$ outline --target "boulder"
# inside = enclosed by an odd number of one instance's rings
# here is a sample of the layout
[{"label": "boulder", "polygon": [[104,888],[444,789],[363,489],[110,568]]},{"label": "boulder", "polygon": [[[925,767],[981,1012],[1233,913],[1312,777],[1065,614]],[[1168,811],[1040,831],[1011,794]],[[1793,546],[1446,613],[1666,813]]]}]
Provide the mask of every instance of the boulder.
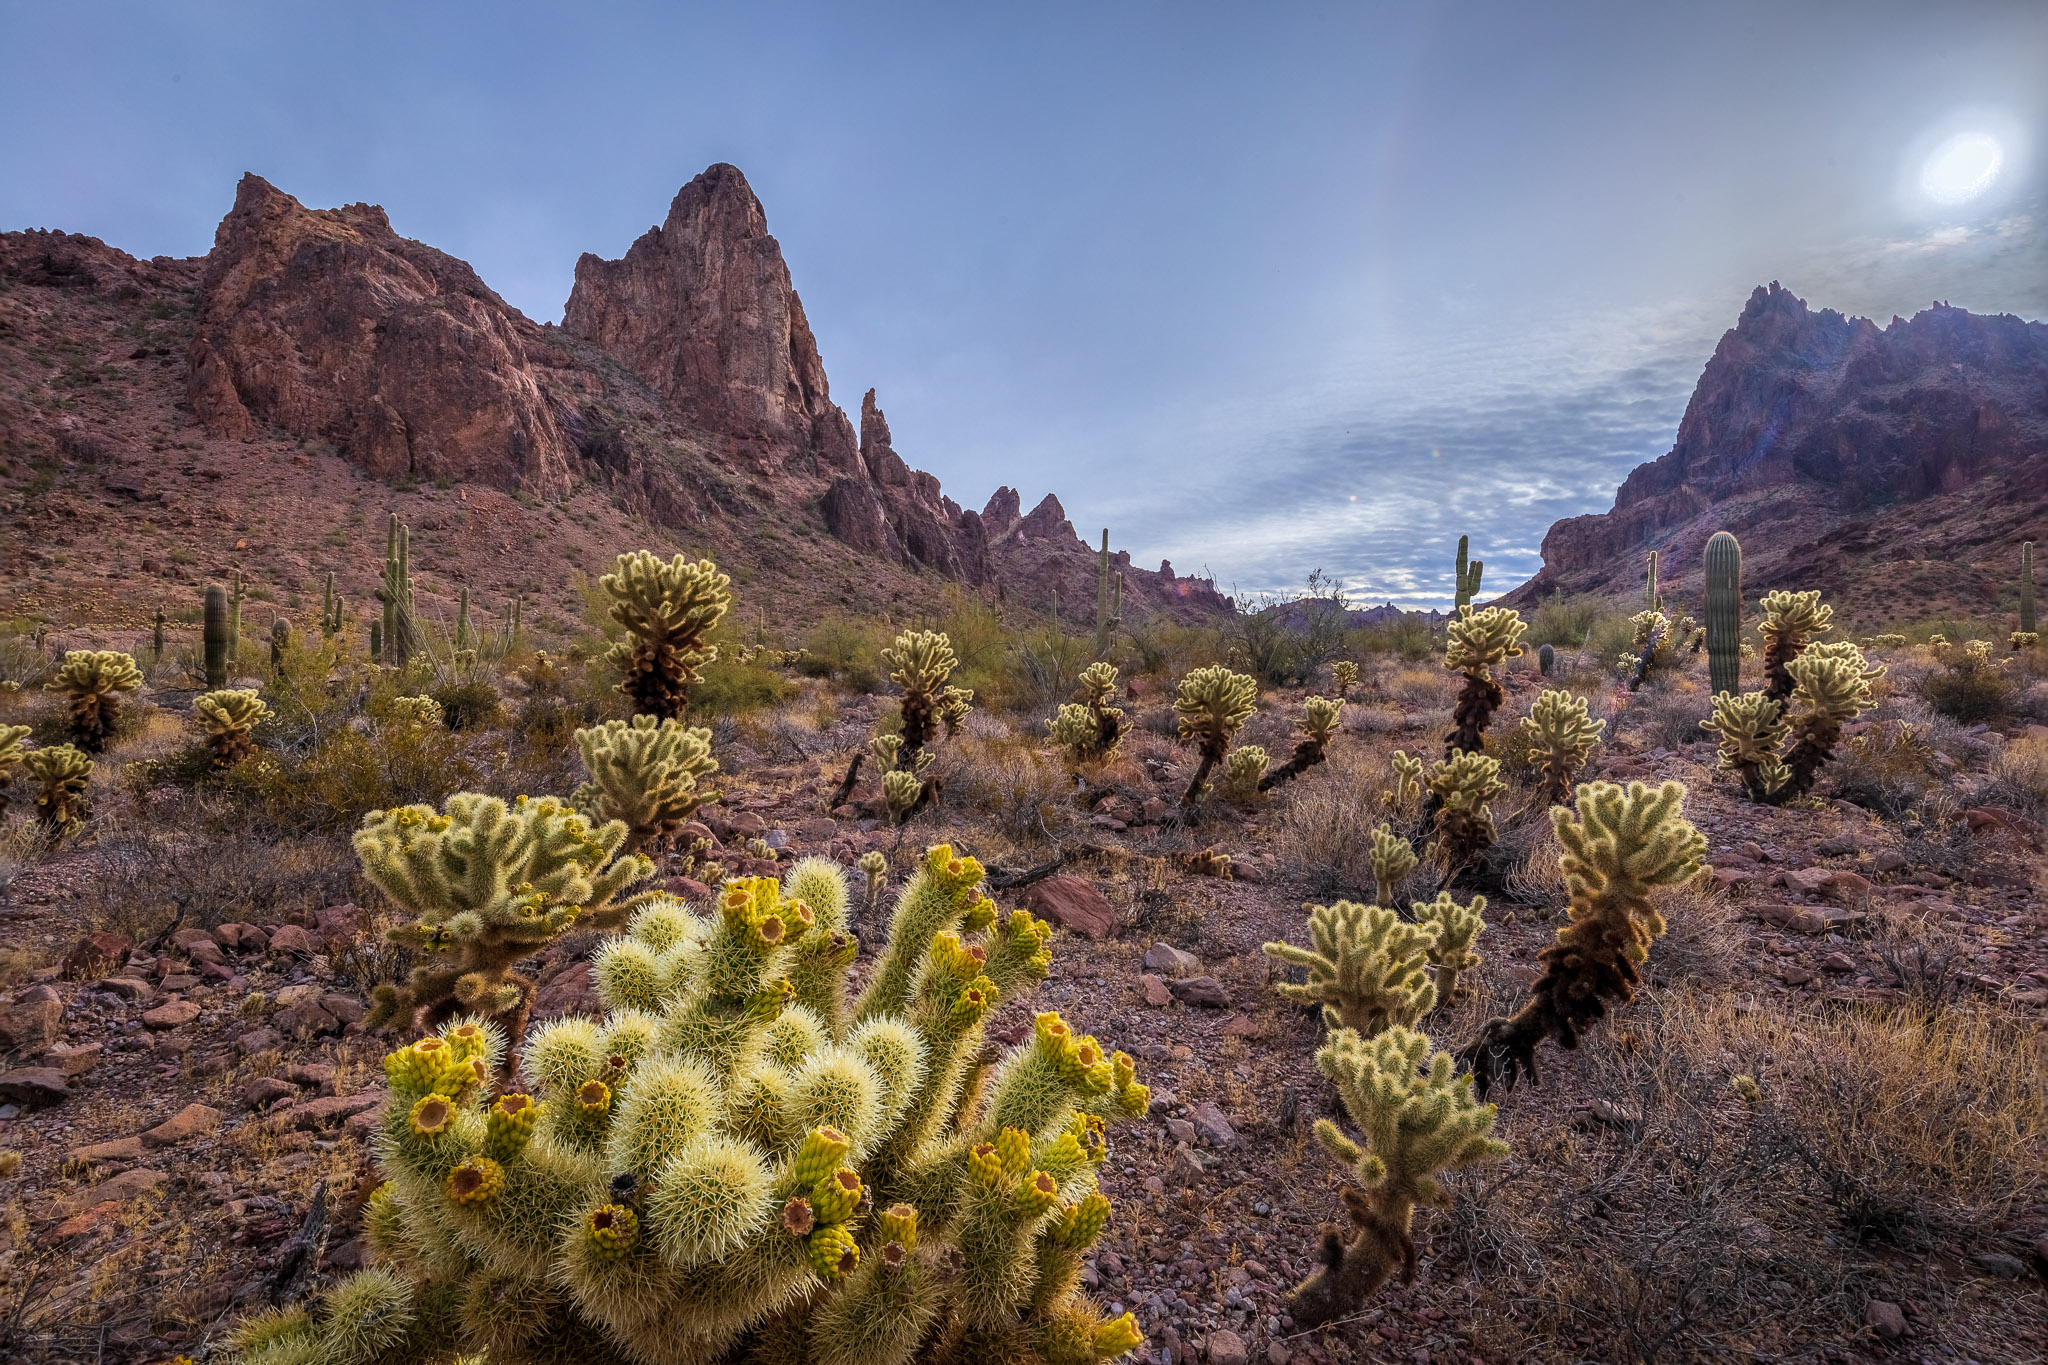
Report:
[{"label": "boulder", "polygon": [[1202,1008],[1227,1009],[1231,1004],[1231,998],[1226,987],[1213,976],[1204,975],[1191,978],[1177,979],[1166,983],[1172,995],[1186,1005]]},{"label": "boulder", "polygon": [[1146,951],[1142,963],[1148,971],[1164,977],[1186,977],[1199,971],[1201,964],[1198,958],[1165,942],[1156,942]]},{"label": "boulder", "polygon": [[141,1017],[146,1028],[159,1031],[177,1028],[191,1023],[197,1019],[201,1012],[199,1005],[189,1000],[175,999],[144,1013]]},{"label": "boulder", "polygon": [[171,1146],[211,1132],[220,1125],[222,1112],[202,1104],[194,1103],[186,1106],[171,1118],[141,1134],[141,1141],[145,1147],[156,1148]]},{"label": "boulder", "polygon": [[62,1071],[51,1067],[26,1067],[0,1073],[0,1099],[29,1107],[39,1107],[59,1103],[69,1098],[72,1092]]},{"label": "boulder", "polygon": [[1189,1118],[1201,1140],[1211,1146],[1224,1149],[1237,1147],[1240,1141],[1239,1137],[1225,1115],[1214,1102],[1205,1100],[1196,1105],[1190,1112]]},{"label": "boulder", "polygon": [[124,976],[105,978],[94,983],[91,989],[117,996],[132,1003],[147,1004],[155,998],[156,988],[148,982],[137,977]]},{"label": "boulder", "polygon": [[291,954],[301,956],[311,956],[317,949],[309,933],[300,926],[287,924],[276,927],[268,933],[268,949],[272,955]]},{"label": "boulder", "polygon": [[132,938],[125,934],[108,931],[97,931],[84,934],[70,948],[61,964],[64,977],[75,979],[98,976],[125,963],[133,946]]},{"label": "boulder", "polygon": [[1053,876],[1035,883],[1025,893],[1025,904],[1036,914],[1059,926],[1091,939],[1106,938],[1116,925],[1116,915],[1113,908],[1091,881],[1079,876]]},{"label": "boulder", "polygon": [[1148,973],[1140,976],[1140,986],[1147,1004],[1156,1007],[1164,1007],[1172,1001],[1173,997],[1165,979],[1157,975]]},{"label": "boulder", "polygon": [[92,1165],[135,1162],[142,1159],[146,1148],[138,1135],[75,1148],[69,1154],[70,1159]]},{"label": "boulder", "polygon": [[64,1000],[60,993],[47,983],[37,983],[17,992],[10,1001],[0,1005],[0,1050],[40,1051],[60,1040]]},{"label": "boulder", "polygon": [[70,1080],[89,1073],[97,1066],[103,1055],[103,1046],[99,1041],[75,1046],[60,1043],[40,1059],[39,1065],[56,1069]]},{"label": "boulder", "polygon": [[280,1099],[297,1098],[298,1090],[292,1083],[272,1077],[260,1077],[249,1080],[242,1088],[241,1093],[244,1103],[252,1110],[266,1109]]}]

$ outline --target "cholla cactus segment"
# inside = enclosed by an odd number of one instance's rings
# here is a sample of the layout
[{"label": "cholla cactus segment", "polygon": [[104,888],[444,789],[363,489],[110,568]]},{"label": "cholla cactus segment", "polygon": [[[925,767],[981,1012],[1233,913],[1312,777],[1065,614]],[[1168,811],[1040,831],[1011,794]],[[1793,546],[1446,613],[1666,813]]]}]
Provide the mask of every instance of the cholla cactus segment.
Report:
[{"label": "cholla cactus segment", "polygon": [[413,729],[431,730],[440,728],[445,722],[445,713],[439,702],[428,696],[398,696],[389,703],[389,713],[393,724]]},{"label": "cholla cactus segment", "polygon": [[1340,700],[1311,696],[1304,701],[1303,736],[1286,762],[1266,774],[1259,782],[1259,791],[1269,791],[1324,761],[1328,744],[1336,732],[1344,703]]},{"label": "cholla cactus segment", "polygon": [[1183,806],[1191,806],[1197,801],[1215,764],[1223,759],[1235,735],[1256,708],[1257,688],[1255,679],[1218,665],[1194,670],[1181,680],[1174,706],[1180,739],[1196,746],[1202,760],[1182,799]]},{"label": "cholla cactus segment", "polygon": [[1419,756],[1411,757],[1401,750],[1396,750],[1391,757],[1391,765],[1395,774],[1396,786],[1394,791],[1382,794],[1389,805],[1397,810],[1406,809],[1420,800],[1426,763]]},{"label": "cholla cactus segment", "polygon": [[35,786],[34,806],[37,820],[47,838],[54,842],[74,833],[84,821],[88,812],[86,789],[95,765],[81,750],[71,745],[60,745],[29,750],[21,758],[21,771]]},{"label": "cholla cactus segment", "polygon": [[1719,735],[1719,768],[1736,773],[1750,798],[1759,802],[1772,798],[1790,778],[1779,752],[1790,730],[1782,703],[1759,691],[1738,696],[1722,693],[1715,697],[1710,718],[1701,723],[1701,728]]},{"label": "cholla cactus segment", "polygon": [[1068,761],[1076,765],[1101,759],[1116,749],[1124,732],[1124,711],[1109,704],[1117,679],[1117,669],[1106,662],[1096,662],[1083,671],[1079,678],[1081,702],[1063,704],[1048,725],[1051,738],[1065,750]]},{"label": "cholla cactus segment", "polygon": [[866,877],[866,898],[868,907],[871,911],[878,902],[886,882],[888,867],[886,856],[876,849],[862,855],[857,865]]},{"label": "cholla cactus segment", "polygon": [[940,631],[906,631],[897,636],[891,648],[883,650],[882,659],[891,668],[890,679],[905,691],[900,706],[904,764],[914,764],[921,752],[937,735],[940,721],[956,727],[972,699],[972,692],[949,686],[948,680],[958,663],[947,636]]},{"label": "cholla cactus segment", "polygon": [[1766,696],[1782,702],[1790,697],[1796,685],[1788,667],[1814,638],[1832,629],[1832,608],[1823,604],[1818,591],[1795,592],[1780,590],[1765,594],[1759,603],[1765,617],[1756,628],[1765,641],[1764,665],[1767,679]]},{"label": "cholla cactus segment", "polygon": [[8,802],[8,791],[15,770],[20,767],[25,753],[24,742],[31,732],[31,727],[23,725],[16,726],[0,725],[0,816],[4,816]]},{"label": "cholla cactus segment", "polygon": [[1412,1278],[1419,1257],[1411,1232],[1415,1207],[1444,1203],[1443,1176],[1506,1157],[1508,1145],[1488,1136],[1497,1117],[1496,1107],[1476,1100],[1472,1076],[1458,1074],[1450,1054],[1432,1051],[1428,1037],[1407,1027],[1397,1026],[1369,1039],[1349,1029],[1336,1032],[1317,1054],[1317,1065],[1334,1084],[1362,1142],[1326,1118],[1315,1125],[1319,1141],[1359,1182],[1342,1193],[1353,1226],[1348,1231],[1326,1224],[1318,1257],[1320,1264],[1288,1297],[1289,1312],[1299,1324],[1310,1327],[1353,1313],[1398,1270]]},{"label": "cholla cactus segment", "polygon": [[599,586],[610,599],[609,616],[630,632],[631,640],[614,646],[607,657],[624,677],[617,690],[632,699],[636,713],[666,719],[678,718],[688,705],[688,693],[702,667],[717,659],[718,650],[705,639],[731,607],[730,580],[708,559],[692,562],[680,554],[665,562],[645,550],[618,556],[612,572],[601,577]]},{"label": "cholla cactus segment", "polygon": [[1226,755],[1221,787],[1225,796],[1234,801],[1249,801],[1258,795],[1269,761],[1268,753],[1261,746],[1247,745],[1232,750]]},{"label": "cholla cactus segment", "polygon": [[1788,776],[1783,788],[1784,795],[1803,796],[1811,790],[1821,768],[1830,760],[1844,725],[1874,704],[1870,684],[1886,671],[1883,665],[1870,665],[1854,643],[1843,641],[1812,644],[1786,667],[1795,684],[1792,702],[1797,711],[1791,725],[1792,743],[1783,758]]},{"label": "cholla cactus segment", "polygon": [[1507,789],[1500,777],[1500,761],[1488,755],[1463,751],[1432,767],[1428,786],[1439,803],[1435,819],[1438,851],[1449,866],[1459,867],[1495,842],[1496,833],[1489,802]]},{"label": "cholla cactus segment", "polygon": [[2040,643],[2040,633],[2033,631],[2016,631],[2009,634],[2008,641],[2012,650],[2016,652],[2037,647]]},{"label": "cholla cactus segment", "polygon": [[898,825],[905,823],[922,803],[926,788],[924,781],[913,772],[898,770],[885,773],[883,777],[882,794],[891,824]]},{"label": "cholla cactus segment", "polygon": [[99,752],[118,726],[121,695],[139,689],[144,678],[132,657],[119,651],[68,651],[47,690],[66,693],[70,735],[74,744],[87,752]]},{"label": "cholla cactus segment", "polygon": [[1354,1029],[1369,1037],[1395,1024],[1413,1024],[1436,1006],[1438,993],[1428,974],[1429,952],[1442,930],[1435,922],[1406,923],[1391,909],[1339,901],[1331,906],[1310,906],[1311,950],[1283,942],[1266,943],[1262,951],[1277,960],[1307,968],[1307,984],[1280,983],[1275,989],[1288,998],[1320,1005],[1328,1027]]},{"label": "cholla cactus segment", "polygon": [[202,694],[194,704],[195,715],[217,770],[232,767],[254,751],[253,729],[273,714],[255,689],[224,690]]},{"label": "cholla cactus segment", "polygon": [[1411,902],[1411,911],[1417,924],[1434,924],[1439,931],[1428,952],[1440,1001],[1448,1002],[1455,996],[1460,974],[1477,968],[1483,960],[1472,946],[1485,928],[1484,912],[1487,904],[1485,896],[1475,896],[1469,904],[1459,905],[1447,891],[1440,891],[1433,902]]},{"label": "cholla cactus segment", "polygon": [[1376,887],[1376,903],[1383,907],[1392,907],[1400,886],[1413,871],[1419,860],[1408,840],[1395,833],[1388,824],[1383,823],[1374,829],[1371,838],[1370,860]]},{"label": "cholla cactus segment", "polygon": [[1555,834],[1564,850],[1561,861],[1570,900],[1568,924],[1539,956],[1544,969],[1527,1004],[1513,1016],[1491,1020],[1459,1057],[1474,1073],[1482,1096],[1497,1082],[1512,1086],[1520,1075],[1537,1080],[1536,1048],[1547,1038],[1571,1049],[1611,1008],[1631,1000],[1651,944],[1667,927],[1652,898],[1656,891],[1685,882],[1700,871],[1706,838],[1683,817],[1684,785],[1668,781],[1654,791],[1638,781],[1624,788],[1605,782],[1580,786],[1574,811],[1554,807],[1550,813]]},{"label": "cholla cactus segment", "polygon": [[1604,729],[1605,721],[1588,718],[1588,701],[1562,690],[1544,690],[1520,726],[1542,780],[1541,795],[1548,804],[1560,804],[1569,796],[1577,776],[1587,762]]},{"label": "cholla cactus segment", "polygon": [[1348,699],[1350,692],[1359,685],[1359,666],[1353,661],[1341,660],[1331,664],[1332,682],[1339,700]]},{"label": "cholla cactus segment", "polygon": [[1447,737],[1447,754],[1478,752],[1483,748],[1483,734],[1505,694],[1492,676],[1492,668],[1522,653],[1518,643],[1527,627],[1514,609],[1491,607],[1476,612],[1467,604],[1447,626],[1446,666],[1463,674],[1465,680],[1454,710],[1454,729]]},{"label": "cholla cactus segment", "polygon": [[521,798],[510,805],[496,798],[466,793],[450,796],[442,813],[421,805],[371,813],[352,840],[367,878],[417,921],[391,932],[425,958],[405,985],[379,990],[374,1011],[374,1022],[407,1021],[417,1013],[431,1026],[465,1009],[496,1020],[510,1037],[521,1033],[532,986],[510,968],[579,921],[605,926],[627,913],[617,899],[629,885],[652,875],[652,863],[635,855],[619,856],[627,828],[618,821],[596,827],[554,798]]},{"label": "cholla cactus segment", "polygon": [[624,848],[633,853],[675,832],[712,795],[698,785],[719,768],[711,753],[711,730],[643,714],[629,721],[613,720],[575,731],[574,737],[590,781],[578,789],[573,803],[595,822],[620,821],[629,830]]}]

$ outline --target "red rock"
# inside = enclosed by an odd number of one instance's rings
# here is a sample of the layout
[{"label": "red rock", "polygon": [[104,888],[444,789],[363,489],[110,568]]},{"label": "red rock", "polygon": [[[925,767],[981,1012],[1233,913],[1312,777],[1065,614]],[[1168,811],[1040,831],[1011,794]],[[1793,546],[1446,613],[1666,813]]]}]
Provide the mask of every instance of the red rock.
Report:
[{"label": "red rock", "polygon": [[92,1193],[102,1198],[126,1202],[161,1189],[169,1180],[167,1173],[147,1168],[135,1168],[117,1175],[95,1187]]},{"label": "red rock", "polygon": [[1255,1039],[1263,1036],[1265,1031],[1262,1023],[1258,1018],[1247,1015],[1238,1015],[1225,1022],[1221,1030],[1225,1035],[1250,1039]]},{"label": "red rock", "polygon": [[112,977],[95,982],[92,989],[112,994],[134,1003],[148,1003],[156,994],[155,987],[146,981],[135,977]]},{"label": "red rock", "polygon": [[273,955],[290,954],[310,956],[316,951],[316,947],[308,931],[298,925],[284,924],[273,929],[268,936],[268,949]]},{"label": "red rock", "polygon": [[596,991],[589,964],[580,960],[568,964],[543,981],[537,991],[531,1010],[532,1021],[539,1023],[571,1015],[600,1015],[604,1007]]},{"label": "red rock", "polygon": [[53,1105],[69,1098],[72,1094],[63,1071],[50,1067],[25,1067],[0,1073],[0,1099],[31,1107]]},{"label": "red rock", "polygon": [[1903,1313],[1897,1304],[1874,1298],[1866,1302],[1865,1321],[1879,1337],[1889,1340],[1898,1338],[1906,1332],[1906,1324]]},{"label": "red rock", "polygon": [[2034,821],[2005,808],[1996,805],[1967,809],[1963,814],[1972,833],[1999,832],[2010,834],[2030,844],[2038,844],[2042,834],[2042,827]]},{"label": "red rock", "polygon": [[1140,984],[1147,1004],[1156,1007],[1163,1007],[1171,1003],[1173,998],[1165,979],[1153,974],[1148,973],[1140,976]]},{"label": "red rock", "polygon": [[59,1223],[46,1236],[58,1241],[65,1241],[96,1230],[115,1221],[121,1209],[120,1202],[113,1200],[105,1200],[80,1213],[75,1214]]},{"label": "red rock", "polygon": [[1163,976],[1178,977],[1190,975],[1198,971],[1201,964],[1198,958],[1165,942],[1156,942],[1144,954],[1143,963],[1146,969]]},{"label": "red rock", "polygon": [[133,946],[132,939],[126,934],[108,931],[96,931],[83,934],[67,952],[62,964],[63,976],[74,979],[100,975],[125,963]]},{"label": "red rock", "polygon": [[1213,976],[1203,976],[1173,980],[1166,983],[1173,996],[1184,1004],[1200,1008],[1227,1009],[1231,1004],[1231,998],[1226,987]]},{"label": "red rock", "polygon": [[154,1148],[171,1146],[211,1132],[219,1126],[222,1116],[219,1111],[203,1104],[192,1103],[186,1106],[171,1118],[141,1134],[141,1141],[145,1147]]},{"label": "red rock", "polygon": [[1036,914],[1055,924],[1092,939],[1100,939],[1109,935],[1116,923],[1116,912],[1090,880],[1076,876],[1053,876],[1035,883],[1025,892],[1025,904]]},{"label": "red rock", "polygon": [[168,1030],[191,1023],[199,1017],[201,1010],[197,1004],[188,1000],[173,1000],[144,1013],[141,1017],[145,1027],[154,1030]]},{"label": "red rock", "polygon": [[70,1159],[92,1164],[133,1162],[143,1158],[145,1150],[142,1140],[138,1135],[85,1146],[72,1150],[69,1154]]},{"label": "red rock", "polygon": [[62,995],[46,982],[20,989],[7,1003],[0,1004],[0,1050],[37,1051],[48,1047],[60,1039],[64,1001]]},{"label": "red rock", "polygon": [[296,1098],[298,1092],[295,1086],[288,1082],[272,1077],[259,1077],[251,1080],[242,1087],[241,1095],[248,1108],[258,1110],[268,1108],[279,1099]]},{"label": "red rock", "polygon": [[370,921],[369,913],[351,903],[323,908],[315,912],[314,932],[317,939],[328,946],[330,951],[336,946],[350,943],[366,930]]},{"label": "red rock", "polygon": [[41,1059],[40,1064],[58,1070],[70,1080],[89,1073],[98,1065],[103,1055],[103,1046],[99,1041],[75,1046],[59,1044]]},{"label": "red rock", "polygon": [[388,1091],[376,1090],[345,1096],[318,1098],[301,1103],[291,1110],[293,1126],[300,1129],[309,1129],[348,1119],[356,1115],[377,1109],[389,1098]]}]

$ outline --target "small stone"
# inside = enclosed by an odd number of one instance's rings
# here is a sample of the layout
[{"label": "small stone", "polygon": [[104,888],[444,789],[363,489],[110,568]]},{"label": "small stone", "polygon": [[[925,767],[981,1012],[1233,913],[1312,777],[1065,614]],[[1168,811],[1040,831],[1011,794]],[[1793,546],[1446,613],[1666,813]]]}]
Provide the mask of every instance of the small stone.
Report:
[{"label": "small stone", "polygon": [[1812,982],[1815,978],[1815,972],[1801,965],[1789,964],[1780,968],[1779,976],[1784,985],[1797,987]]},{"label": "small stone", "polygon": [[10,1002],[0,1006],[0,1050],[41,1051],[60,1039],[64,1000],[57,990],[46,983],[39,983],[19,991]]},{"label": "small stone", "polygon": [[1116,925],[1116,915],[1114,909],[1090,880],[1077,876],[1053,876],[1033,884],[1025,893],[1025,903],[1032,912],[1070,931],[1091,939],[1106,938]]},{"label": "small stone", "polygon": [[2025,1279],[2030,1273],[2025,1263],[2016,1257],[2005,1253],[1990,1252],[1974,1255],[1971,1260],[1975,1266],[1986,1274],[1997,1278],[2014,1279]]},{"label": "small stone", "polygon": [[327,994],[320,997],[319,1004],[324,1011],[345,1025],[362,1021],[365,1014],[365,1008],[363,1004],[352,997],[338,994]]},{"label": "small stone", "polygon": [[1867,898],[1874,889],[1873,883],[1856,872],[1845,870],[1836,870],[1829,877],[1823,891],[1830,899],[1841,901],[1855,901]]},{"label": "small stone", "polygon": [[108,931],[97,931],[84,934],[75,942],[63,960],[63,975],[68,978],[81,978],[100,975],[125,963],[133,946],[132,938],[125,934]]},{"label": "small stone", "polygon": [[1800,869],[1790,869],[1784,872],[1783,879],[1786,885],[1811,894],[1820,894],[1827,889],[1836,873],[1833,869],[1817,867]]},{"label": "small stone", "polygon": [[300,983],[283,987],[276,991],[272,998],[275,1005],[282,1008],[295,1008],[317,1002],[323,993],[322,987],[314,983]]},{"label": "small stone", "polygon": [[74,1046],[60,1043],[40,1060],[40,1065],[58,1070],[68,1079],[73,1079],[91,1072],[97,1065],[103,1054],[103,1045],[97,1042]]},{"label": "small stone", "polygon": [[1148,971],[1164,977],[1186,977],[1200,970],[1200,960],[1195,956],[1164,942],[1155,942],[1144,955],[1143,964]]},{"label": "small stone", "polygon": [[1193,1184],[1201,1179],[1205,1171],[1200,1159],[1188,1144],[1182,1143],[1177,1145],[1169,1163],[1169,1176],[1176,1183],[1183,1185]]},{"label": "small stone", "polygon": [[1227,1118],[1214,1102],[1205,1100],[1194,1107],[1189,1116],[1199,1137],[1210,1146],[1220,1148],[1232,1148],[1237,1146],[1240,1140]]},{"label": "small stone", "polygon": [[105,1200],[84,1211],[73,1215],[58,1224],[46,1235],[54,1240],[65,1241],[93,1231],[115,1219],[119,1212],[120,1204],[114,1200]]},{"label": "small stone", "polygon": [[388,1091],[376,1090],[345,1096],[314,1099],[298,1105],[292,1111],[294,1125],[301,1129],[308,1129],[347,1119],[378,1108],[388,1099]]},{"label": "small stone", "polygon": [[1219,1329],[1210,1333],[1206,1343],[1206,1358],[1210,1365],[1248,1365],[1249,1355],[1245,1343],[1234,1332]]},{"label": "small stone", "polygon": [[1178,1118],[1169,1118],[1165,1125],[1171,1138],[1177,1142],[1192,1144],[1198,1137],[1194,1124],[1184,1119]]},{"label": "small stone", "polygon": [[820,845],[828,843],[839,835],[838,821],[827,817],[815,817],[802,822],[797,826],[796,835],[806,843]]},{"label": "small stone", "polygon": [[53,1105],[70,1098],[72,1094],[63,1071],[52,1067],[28,1067],[0,1073],[0,1099],[31,1107]]},{"label": "small stone", "polygon": [[296,1097],[298,1089],[290,1083],[273,1077],[262,1077],[250,1080],[242,1088],[242,1097],[247,1107],[253,1110],[266,1109],[281,1098]]},{"label": "small stone", "polygon": [[325,1087],[330,1090],[335,1076],[335,1067],[328,1063],[309,1062],[294,1064],[284,1073],[284,1078],[296,1086],[318,1089]]},{"label": "small stone", "polygon": [[1290,1365],[1292,1358],[1291,1352],[1282,1342],[1275,1340],[1269,1342],[1266,1349],[1265,1358],[1269,1365]]},{"label": "small stone", "polygon": [[1633,1127],[1641,1121],[1638,1113],[1603,1097],[1595,1097],[1587,1102],[1586,1109],[1599,1123],[1612,1128],[1623,1129]]},{"label": "small stone", "polygon": [[1228,1009],[1232,1003],[1227,988],[1213,976],[1204,975],[1171,981],[1166,984],[1173,997],[1190,1006],[1203,1008]]},{"label": "small stone", "polygon": [[236,1049],[239,1054],[246,1057],[262,1052],[282,1049],[284,1041],[283,1036],[275,1029],[266,1026],[241,1035],[236,1039]]},{"label": "small stone", "polygon": [[94,1188],[93,1193],[103,1200],[128,1201],[157,1190],[168,1182],[169,1177],[165,1172],[144,1168],[135,1168],[116,1176]]},{"label": "small stone", "polygon": [[1163,1007],[1170,1003],[1174,997],[1165,980],[1157,975],[1145,974],[1140,976],[1140,984],[1143,991],[1146,1004],[1155,1007]]},{"label": "small stone", "polygon": [[111,994],[133,1003],[147,1004],[156,997],[155,987],[146,981],[135,977],[112,977],[95,982],[92,989],[96,991]]},{"label": "small stone", "polygon": [[274,956],[287,954],[310,957],[317,949],[307,930],[297,925],[287,924],[270,931],[268,938],[268,949]]},{"label": "small stone", "polygon": [[338,1034],[342,1029],[342,1023],[318,1004],[310,1002],[291,1008],[281,1009],[272,1016],[272,1024],[288,1038],[307,1038],[316,1036]]},{"label": "small stone", "polygon": [[142,1016],[142,1021],[146,1028],[160,1031],[180,1027],[196,1020],[202,1012],[197,1004],[188,1000],[174,1000],[145,1012]]},{"label": "small stone", "polygon": [[1250,1015],[1237,1015],[1229,1019],[1223,1024],[1221,1032],[1228,1036],[1252,1039],[1262,1037],[1265,1031],[1262,1021]]},{"label": "small stone", "polygon": [[220,1125],[222,1112],[202,1104],[194,1103],[188,1105],[171,1118],[140,1135],[144,1147],[157,1148],[171,1146],[211,1132]]},{"label": "small stone", "polygon": [[1874,1298],[1867,1302],[1865,1316],[1867,1324],[1883,1339],[1895,1339],[1904,1334],[1906,1327],[1904,1316],[1898,1304]]},{"label": "small stone", "polygon": [[1857,969],[1857,963],[1843,952],[1830,952],[1821,962],[1823,970],[1834,973],[1850,973]]}]

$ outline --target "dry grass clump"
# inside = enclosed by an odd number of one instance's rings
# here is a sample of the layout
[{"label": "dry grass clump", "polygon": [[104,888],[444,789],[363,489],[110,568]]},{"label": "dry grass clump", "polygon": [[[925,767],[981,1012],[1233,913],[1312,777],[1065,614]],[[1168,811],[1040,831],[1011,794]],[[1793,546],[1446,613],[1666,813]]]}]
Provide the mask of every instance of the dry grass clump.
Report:
[{"label": "dry grass clump", "polygon": [[2037,820],[2048,818],[2048,738],[2028,734],[2002,745],[1992,758],[1990,780],[1977,794],[1980,801],[2010,808]]},{"label": "dry grass clump", "polygon": [[[1281,859],[1307,878],[1312,896],[1374,899],[1375,885],[1370,863],[1371,830],[1387,820],[1379,801],[1380,792],[1392,784],[1390,760],[1393,745],[1379,739],[1360,737],[1358,741],[1333,746],[1324,767],[1286,789],[1274,822],[1277,847]],[[1413,874],[1397,900],[1406,900],[1408,890],[1418,892],[1430,874],[1426,867]]]},{"label": "dry grass clump", "polygon": [[1391,672],[1386,681],[1386,691],[1406,708],[1443,712],[1447,720],[1461,683],[1459,676],[1441,668],[1402,668]]},{"label": "dry grass clump", "polygon": [[1033,743],[1018,738],[981,739],[964,734],[941,749],[936,771],[944,785],[946,805],[966,809],[1014,843],[1024,845],[1053,840],[1076,818],[1073,781],[1056,758]]},{"label": "dry grass clump", "polygon": [[1702,680],[1689,674],[1667,675],[1628,696],[1609,729],[1618,737],[1627,736],[1646,748],[1680,749],[1708,738],[1698,726],[1711,710],[1711,699]]},{"label": "dry grass clump", "polygon": [[223,816],[211,798],[187,797],[177,813],[161,809],[144,818],[108,823],[98,837],[99,870],[80,909],[87,928],[116,930],[143,942],[171,925],[206,928],[260,918],[272,923],[295,912],[362,900],[370,891],[347,844],[326,837],[279,837]]}]

